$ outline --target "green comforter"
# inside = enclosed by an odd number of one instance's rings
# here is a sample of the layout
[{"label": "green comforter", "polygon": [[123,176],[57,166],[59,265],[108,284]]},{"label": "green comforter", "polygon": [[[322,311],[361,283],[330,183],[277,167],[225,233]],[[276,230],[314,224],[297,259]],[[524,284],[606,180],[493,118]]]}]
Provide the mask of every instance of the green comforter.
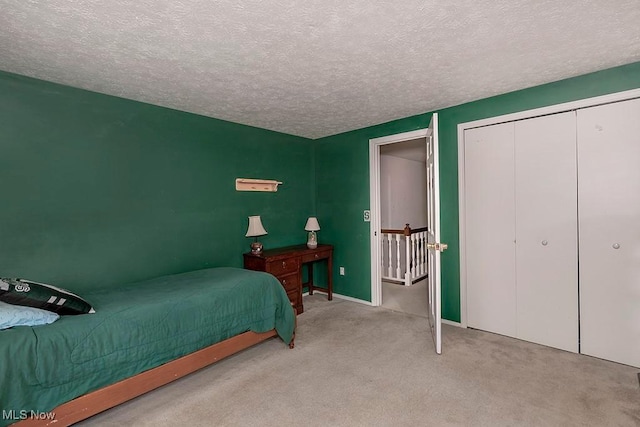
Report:
[{"label": "green comforter", "polygon": [[53,324],[34,327],[17,327],[0,332],[0,411],[0,425],[10,424],[24,413],[49,411],[61,404],[86,393],[121,380],[246,331],[265,332],[275,328],[285,344],[291,341],[295,323],[295,315],[283,288],[277,280],[269,274],[233,268],[214,268],[167,276],[82,295],[95,307],[96,314],[63,316]]}]

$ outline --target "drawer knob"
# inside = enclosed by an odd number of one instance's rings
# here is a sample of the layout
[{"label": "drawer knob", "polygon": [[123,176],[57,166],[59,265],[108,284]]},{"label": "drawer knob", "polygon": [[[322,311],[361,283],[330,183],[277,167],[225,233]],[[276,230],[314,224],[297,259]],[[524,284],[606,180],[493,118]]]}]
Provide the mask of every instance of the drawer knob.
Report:
[{"label": "drawer knob", "polygon": [[283,279],[282,282],[285,286],[286,284],[286,279]]},{"label": "drawer knob", "polygon": [[320,256],[317,254],[315,254],[315,258],[318,258]]},{"label": "drawer knob", "polygon": [[286,261],[283,261],[282,263],[282,267],[283,269],[286,268]]}]

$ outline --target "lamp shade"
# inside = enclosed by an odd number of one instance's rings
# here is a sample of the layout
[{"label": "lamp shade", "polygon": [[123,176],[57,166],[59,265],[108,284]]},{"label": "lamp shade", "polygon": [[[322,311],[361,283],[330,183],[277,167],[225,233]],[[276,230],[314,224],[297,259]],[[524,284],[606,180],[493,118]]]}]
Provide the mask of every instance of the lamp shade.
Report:
[{"label": "lamp shade", "polygon": [[248,228],[247,232],[245,236],[248,237],[253,237],[265,235],[267,234],[267,232],[262,225],[260,216],[248,216],[249,221]]},{"label": "lamp shade", "polygon": [[306,223],[305,228],[306,231],[316,231],[320,230],[320,227],[318,221],[316,217],[309,217]]}]

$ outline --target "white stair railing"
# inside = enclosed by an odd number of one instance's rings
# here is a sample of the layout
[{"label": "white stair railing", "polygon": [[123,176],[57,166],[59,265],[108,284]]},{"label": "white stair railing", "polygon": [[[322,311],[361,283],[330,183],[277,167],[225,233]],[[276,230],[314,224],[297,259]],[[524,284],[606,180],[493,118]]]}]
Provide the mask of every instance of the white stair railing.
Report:
[{"label": "white stair railing", "polygon": [[381,229],[381,244],[383,280],[404,283],[405,286],[409,286],[427,276],[427,253],[426,249],[427,237],[427,229],[423,228],[412,230],[407,223],[403,230],[391,229]]}]

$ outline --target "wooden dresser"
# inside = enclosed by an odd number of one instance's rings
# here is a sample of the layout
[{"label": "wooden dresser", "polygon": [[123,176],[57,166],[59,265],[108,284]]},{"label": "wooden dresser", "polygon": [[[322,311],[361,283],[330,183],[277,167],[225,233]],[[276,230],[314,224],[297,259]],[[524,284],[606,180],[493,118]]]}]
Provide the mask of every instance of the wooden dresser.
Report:
[{"label": "wooden dresser", "polygon": [[[311,295],[315,289],[326,292],[330,301],[332,297],[332,266],[333,246],[321,244],[315,249],[310,249],[305,244],[265,250],[261,254],[244,253],[244,268],[252,270],[268,272],[275,276],[285,289],[292,304],[299,314],[303,312],[302,293],[303,287],[308,287]],[[313,262],[327,259],[327,288],[313,285]],[[302,284],[302,268],[303,264],[308,264],[309,281]]]}]

